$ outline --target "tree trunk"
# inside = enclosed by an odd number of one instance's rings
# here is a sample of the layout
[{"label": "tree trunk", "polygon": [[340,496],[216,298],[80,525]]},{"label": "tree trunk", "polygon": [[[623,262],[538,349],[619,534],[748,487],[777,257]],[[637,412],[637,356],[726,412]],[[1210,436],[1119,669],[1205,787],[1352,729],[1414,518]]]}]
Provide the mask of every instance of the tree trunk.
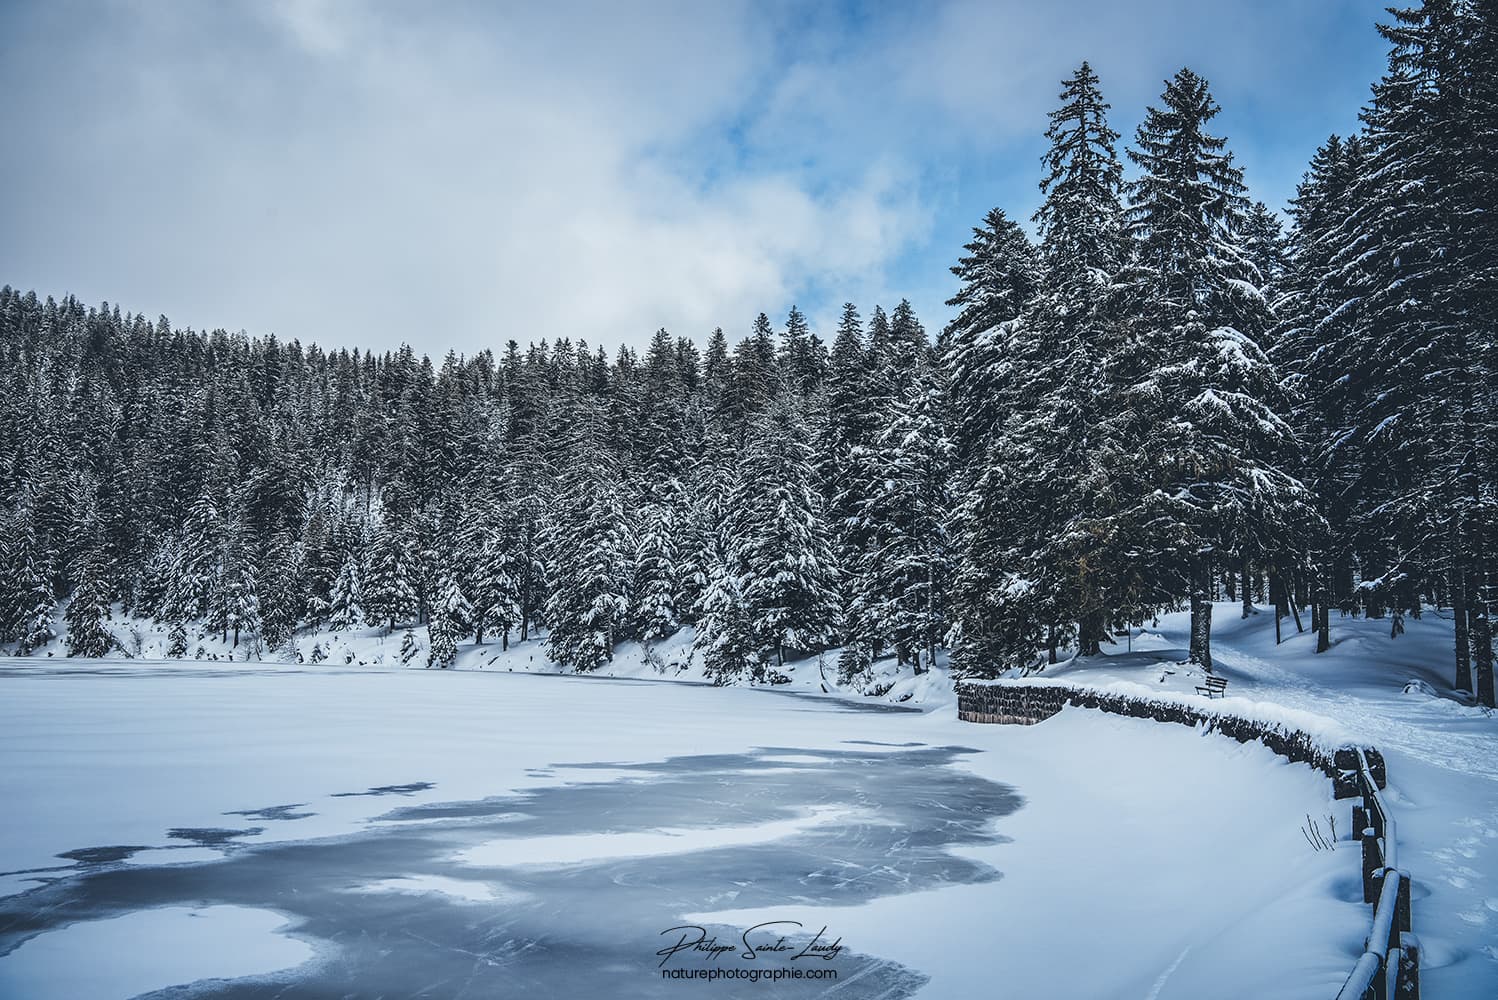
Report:
[{"label": "tree trunk", "polygon": [[1212,662],[1210,644],[1212,605],[1209,599],[1211,582],[1209,561],[1203,556],[1193,572],[1193,592],[1191,597],[1189,662],[1202,666],[1208,673],[1212,672]]},{"label": "tree trunk", "polygon": [[502,651],[508,651],[508,643],[509,629],[507,626],[502,633]]},{"label": "tree trunk", "polygon": [[1323,653],[1330,649],[1329,632],[1329,616],[1331,599],[1330,574],[1329,568],[1323,565],[1317,570],[1313,608],[1313,627],[1317,633],[1316,653]]},{"label": "tree trunk", "polygon": [[1478,704],[1495,708],[1495,696],[1494,655],[1492,637],[1492,620],[1483,607],[1484,601],[1474,602],[1476,611],[1473,622],[1474,670],[1476,685],[1476,699]]},{"label": "tree trunk", "polygon": [[1457,549],[1453,554],[1453,561],[1450,573],[1451,599],[1455,625],[1455,649],[1456,667],[1455,688],[1459,690],[1474,691],[1468,623],[1468,611],[1466,597],[1466,572]]},{"label": "tree trunk", "polygon": [[1100,654],[1099,634],[1102,628],[1102,616],[1100,612],[1090,610],[1078,624],[1079,631],[1078,642],[1078,656],[1094,656]]},{"label": "tree trunk", "polygon": [[1282,644],[1282,632],[1281,627],[1284,614],[1284,602],[1283,598],[1284,590],[1277,575],[1271,573],[1269,577],[1269,602],[1273,608],[1276,645]]},{"label": "tree trunk", "polygon": [[1048,663],[1052,665],[1058,663],[1058,633],[1056,627],[1053,626],[1048,629],[1047,639],[1048,651]]},{"label": "tree trunk", "polygon": [[1472,613],[1471,638],[1474,677],[1476,684],[1476,696],[1478,704],[1495,708],[1494,650],[1493,643],[1493,618],[1498,609],[1498,577],[1487,552],[1478,552],[1473,561],[1477,569],[1473,599],[1470,603]]},{"label": "tree trunk", "polygon": [[1242,617],[1246,619],[1256,612],[1253,604],[1249,558],[1245,555],[1242,562],[1241,574],[1242,606]]}]

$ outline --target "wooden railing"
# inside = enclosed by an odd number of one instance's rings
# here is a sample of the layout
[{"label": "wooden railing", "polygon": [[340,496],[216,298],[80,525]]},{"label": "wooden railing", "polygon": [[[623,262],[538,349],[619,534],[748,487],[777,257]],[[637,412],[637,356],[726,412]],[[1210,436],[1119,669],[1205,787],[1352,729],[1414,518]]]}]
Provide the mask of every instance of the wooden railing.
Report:
[{"label": "wooden railing", "polygon": [[1356,780],[1362,803],[1353,807],[1354,827],[1362,842],[1363,901],[1374,904],[1372,925],[1362,954],[1338,995],[1338,1000],[1388,1000],[1419,997],[1419,946],[1412,929],[1411,884],[1408,872],[1398,869],[1396,823],[1386,808],[1377,779],[1363,750],[1356,750],[1357,762]]}]

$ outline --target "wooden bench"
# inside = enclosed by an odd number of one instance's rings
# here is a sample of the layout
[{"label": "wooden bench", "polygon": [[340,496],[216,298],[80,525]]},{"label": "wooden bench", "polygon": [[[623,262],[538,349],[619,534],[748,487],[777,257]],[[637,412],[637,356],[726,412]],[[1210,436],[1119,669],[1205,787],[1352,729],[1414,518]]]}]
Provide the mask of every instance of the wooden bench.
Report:
[{"label": "wooden bench", "polygon": [[1204,694],[1211,698],[1223,697],[1228,682],[1226,678],[1214,675],[1208,675],[1205,680],[1205,685],[1196,687],[1196,693]]}]

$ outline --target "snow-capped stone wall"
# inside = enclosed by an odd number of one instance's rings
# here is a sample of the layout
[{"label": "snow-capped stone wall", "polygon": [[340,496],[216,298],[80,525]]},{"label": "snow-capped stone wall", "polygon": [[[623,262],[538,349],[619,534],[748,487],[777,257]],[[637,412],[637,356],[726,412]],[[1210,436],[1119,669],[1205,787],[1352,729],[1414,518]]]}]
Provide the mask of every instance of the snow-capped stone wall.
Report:
[{"label": "snow-capped stone wall", "polygon": [[[1346,743],[1327,741],[1325,734],[1312,734],[1283,720],[1248,717],[1215,707],[1211,701],[1203,698],[1201,705],[1188,704],[1184,699],[1167,700],[1049,682],[1004,681],[957,683],[958,717],[965,722],[997,724],[1034,724],[1054,716],[1067,706],[1095,709],[1121,715],[1207,728],[1243,742],[1262,741],[1269,749],[1293,761],[1311,765],[1333,779],[1337,799],[1356,796],[1356,749]],[[1385,783],[1383,758],[1376,749],[1363,749],[1380,787]]]}]

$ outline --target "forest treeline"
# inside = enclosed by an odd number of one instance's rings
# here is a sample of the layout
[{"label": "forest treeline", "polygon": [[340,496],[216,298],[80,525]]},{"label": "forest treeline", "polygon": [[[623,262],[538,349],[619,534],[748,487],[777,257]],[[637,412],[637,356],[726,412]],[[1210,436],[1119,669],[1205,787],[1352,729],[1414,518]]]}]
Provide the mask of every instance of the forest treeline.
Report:
[{"label": "forest treeline", "polygon": [[955,266],[957,318],[932,340],[907,303],[863,315],[852,303],[823,338],[794,307],[778,330],[763,313],[737,344],[716,329],[702,346],[660,330],[644,352],[545,339],[466,357],[326,350],[262,336],[185,330],[112,308],[0,290],[0,639],[23,653],[51,639],[63,606],[70,654],[106,653],[110,605],[169,624],[178,653],[204,630],[261,652],[281,648],[299,628],[428,625],[430,663],[449,664],[459,643],[545,634],[551,656],[581,669],[597,668],[623,639],[657,640],[689,624],[712,676],[772,680],[785,655],[834,649],[850,682],[887,652],[923,670],[946,647],[958,672],[978,676],[1097,650],[1115,629],[1185,605],[1192,615],[1190,659],[1211,669],[1211,599],[1222,590],[1273,607],[1327,648],[1336,615],[1387,617],[1392,636],[1430,605],[1455,616],[1455,683],[1493,705],[1493,622],[1498,593],[1498,4],[1432,0],[1381,27],[1391,52],[1356,133],[1320,146],[1288,210],[1289,225],[1248,195],[1206,81],[1187,68],[1175,75],[1122,151],[1097,77],[1085,62],[1063,83],[1039,177],[1044,200],[1028,232],[998,208],[984,218]]}]

